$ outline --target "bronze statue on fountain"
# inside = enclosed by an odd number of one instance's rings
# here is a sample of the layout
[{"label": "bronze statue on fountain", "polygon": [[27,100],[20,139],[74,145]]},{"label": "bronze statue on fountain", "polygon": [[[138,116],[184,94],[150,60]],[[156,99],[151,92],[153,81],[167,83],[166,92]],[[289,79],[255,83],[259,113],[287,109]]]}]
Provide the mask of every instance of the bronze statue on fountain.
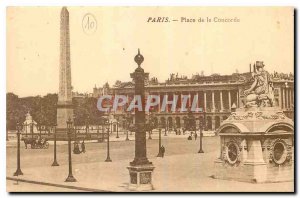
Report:
[{"label": "bronze statue on fountain", "polygon": [[274,91],[273,83],[271,82],[269,73],[263,69],[264,65],[265,64],[261,61],[256,61],[256,66],[254,63],[253,68],[252,78],[255,79],[250,88],[244,91],[245,98],[243,102],[245,107],[258,107],[262,106],[266,107],[271,106],[271,108],[274,104],[274,96],[273,89]]}]

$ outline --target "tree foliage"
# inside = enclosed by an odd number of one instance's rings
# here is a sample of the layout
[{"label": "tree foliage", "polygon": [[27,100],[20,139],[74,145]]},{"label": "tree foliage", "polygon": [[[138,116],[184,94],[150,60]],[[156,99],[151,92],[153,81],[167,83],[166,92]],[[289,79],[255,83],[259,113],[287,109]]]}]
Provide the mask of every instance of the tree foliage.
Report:
[{"label": "tree foliage", "polygon": [[[32,117],[38,124],[51,126],[56,125],[57,119],[56,121],[57,112],[56,103],[57,105],[58,98],[57,94],[48,94],[42,97],[40,96],[35,96],[20,98],[16,95],[12,93],[6,93],[7,108],[6,121],[8,130],[16,129],[17,122],[22,123],[25,121],[25,117],[28,112],[30,113]],[[75,125],[100,124],[102,118],[102,114],[97,108],[97,98],[87,98],[73,98],[74,112],[74,119]]]}]

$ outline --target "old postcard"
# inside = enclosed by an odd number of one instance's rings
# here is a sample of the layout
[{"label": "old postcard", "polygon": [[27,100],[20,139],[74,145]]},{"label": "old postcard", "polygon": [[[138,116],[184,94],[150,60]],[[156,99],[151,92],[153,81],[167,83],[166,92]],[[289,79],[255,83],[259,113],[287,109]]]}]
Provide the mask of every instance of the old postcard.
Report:
[{"label": "old postcard", "polygon": [[294,8],[290,7],[71,7],[7,7],[6,21],[7,25],[6,156],[6,183],[8,192],[294,192]]}]

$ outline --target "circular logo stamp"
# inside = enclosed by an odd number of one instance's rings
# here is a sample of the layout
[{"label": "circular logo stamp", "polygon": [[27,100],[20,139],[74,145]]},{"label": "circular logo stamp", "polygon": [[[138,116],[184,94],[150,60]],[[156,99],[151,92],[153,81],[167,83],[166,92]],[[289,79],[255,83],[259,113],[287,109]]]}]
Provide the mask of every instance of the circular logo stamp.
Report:
[{"label": "circular logo stamp", "polygon": [[97,21],[94,15],[90,13],[86,13],[88,14],[85,14],[82,20],[82,26],[83,30],[86,34],[90,34],[89,35],[94,33],[97,29]]}]

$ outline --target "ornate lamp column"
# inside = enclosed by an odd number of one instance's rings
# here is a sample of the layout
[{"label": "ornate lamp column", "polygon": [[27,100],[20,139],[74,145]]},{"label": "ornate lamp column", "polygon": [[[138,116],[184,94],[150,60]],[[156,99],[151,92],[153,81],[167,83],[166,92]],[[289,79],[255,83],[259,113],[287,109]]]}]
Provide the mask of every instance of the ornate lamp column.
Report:
[{"label": "ornate lamp column", "polygon": [[158,149],[159,151],[157,157],[162,157],[161,146],[161,130],[162,130],[159,126],[159,142]]},{"label": "ornate lamp column", "polygon": [[138,68],[136,68],[134,73],[131,73],[131,78],[133,78],[135,85],[135,95],[141,96],[141,100],[143,104],[142,111],[135,110],[135,156],[134,161],[130,162],[130,166],[128,167],[130,176],[129,189],[134,190],[140,191],[145,190],[153,190],[152,179],[152,174],[154,167],[151,162],[147,159],[146,150],[146,142],[145,119],[145,111],[144,107],[145,89],[145,80],[149,75],[149,73],[145,73],[140,64],[144,61],[144,57],[140,53],[139,49],[137,54],[134,59],[137,64],[138,64]]},{"label": "ornate lamp column", "polygon": [[129,127],[129,122],[130,116],[127,112],[125,120],[126,128],[126,139],[124,140],[129,141],[128,133]]},{"label": "ornate lamp column", "polygon": [[119,138],[119,132],[118,134],[119,128],[119,123],[118,119],[116,123],[117,127],[117,134],[116,138]]},{"label": "ornate lamp column", "polygon": [[110,128],[108,124],[107,131],[107,157],[105,161],[106,162],[112,162],[112,160],[110,158],[110,144],[109,146],[110,140]]},{"label": "ornate lamp column", "polygon": [[69,172],[68,176],[65,181],[66,182],[75,182],[77,181],[74,177],[72,173],[72,159],[71,154],[72,156],[71,151],[71,143],[72,129],[73,131],[72,127],[72,123],[73,124],[71,119],[70,116],[67,122],[68,136],[68,155],[69,159],[68,157],[69,165]]},{"label": "ornate lamp column", "polygon": [[54,128],[54,160],[52,164],[52,166],[59,166],[59,165],[57,161],[57,157],[56,153],[57,155],[56,148],[56,125]]},{"label": "ornate lamp column", "polygon": [[199,122],[199,127],[200,134],[199,137],[200,135],[199,140],[200,145],[199,143],[199,149],[198,153],[204,153],[203,149],[202,148],[202,141],[203,133],[202,132],[204,124],[200,119]]},{"label": "ornate lamp column", "polygon": [[15,173],[14,172],[14,176],[16,176],[23,175],[22,170],[21,172],[20,157],[20,135],[22,127],[21,124],[17,123],[17,169]]}]

